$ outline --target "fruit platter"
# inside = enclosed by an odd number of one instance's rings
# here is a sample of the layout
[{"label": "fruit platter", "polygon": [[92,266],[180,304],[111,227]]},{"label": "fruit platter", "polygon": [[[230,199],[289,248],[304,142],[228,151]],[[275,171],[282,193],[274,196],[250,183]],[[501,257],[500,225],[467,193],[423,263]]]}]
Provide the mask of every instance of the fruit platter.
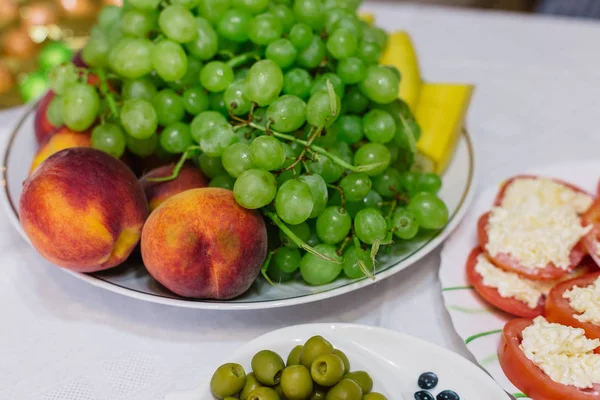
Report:
[{"label": "fruit platter", "polygon": [[465,359],[449,351],[410,336],[381,328],[348,324],[312,324],[288,327],[268,333],[246,344],[234,353],[227,356],[203,384],[194,389],[166,394],[165,400],[223,399],[266,400],[285,398],[289,399],[430,400],[455,400],[476,398],[484,392],[489,400],[506,399],[507,395],[484,371]]},{"label": "fruit platter", "polygon": [[103,9],[87,43],[71,62],[56,67],[48,76],[51,89],[23,119],[10,136],[3,158],[4,194],[10,220],[45,260],[94,285],[136,298],[185,307],[208,308],[266,308],[318,300],[370,285],[409,266],[439,245],[459,222],[473,196],[475,167],[472,142],[463,125],[473,86],[425,82],[420,76],[417,59],[407,32],[387,33],[358,11],[359,1],[299,1],[237,0],[232,2],[179,0],[169,4],[154,0],[129,0],[123,7],[108,6]]},{"label": "fruit platter", "polygon": [[457,331],[479,363],[514,397],[538,399],[600,399],[600,270],[598,266],[598,234],[600,201],[597,197],[598,162],[590,161],[535,169],[526,174],[514,176],[484,191],[462,225],[444,246],[440,273],[445,303]]}]

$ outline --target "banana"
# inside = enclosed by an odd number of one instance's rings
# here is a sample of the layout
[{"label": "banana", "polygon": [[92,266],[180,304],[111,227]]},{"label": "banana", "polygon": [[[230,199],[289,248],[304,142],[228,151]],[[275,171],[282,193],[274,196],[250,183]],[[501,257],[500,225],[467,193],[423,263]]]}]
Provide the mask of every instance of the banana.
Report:
[{"label": "banana", "polygon": [[463,128],[467,112],[474,89],[474,85],[464,84],[430,83],[426,83],[422,85],[418,103],[415,112],[415,117],[420,125],[422,132],[421,137],[417,144],[418,151],[433,162],[437,173],[442,173],[451,159]]},{"label": "banana", "polygon": [[409,105],[410,109],[414,112],[417,104],[422,83],[417,56],[409,34],[404,31],[397,31],[389,35],[388,43],[379,62],[384,65],[390,65],[395,67],[401,72],[401,79],[399,96]]}]

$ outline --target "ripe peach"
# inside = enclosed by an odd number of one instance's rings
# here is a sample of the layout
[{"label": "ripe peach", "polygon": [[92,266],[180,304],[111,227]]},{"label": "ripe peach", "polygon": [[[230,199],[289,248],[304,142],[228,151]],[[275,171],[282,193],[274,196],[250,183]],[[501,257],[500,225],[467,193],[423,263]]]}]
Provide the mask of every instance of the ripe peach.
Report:
[{"label": "ripe peach", "polygon": [[148,179],[170,176],[173,172],[175,164],[170,164],[152,170],[141,177],[140,181],[145,192],[149,205],[150,212],[152,211],[169,198],[184,191],[191,189],[208,187],[208,180],[199,169],[190,164],[184,165],[175,179],[163,182],[153,182]]},{"label": "ripe peach", "polygon": [[40,148],[36,154],[32,162],[29,173],[30,176],[42,162],[52,155],[64,149],[76,147],[91,147],[91,143],[90,134],[86,132],[81,133],[72,131],[65,127],[61,127],[54,133],[48,139]]},{"label": "ripe peach", "polygon": [[138,243],[143,225],[148,214],[148,207],[142,187],[132,172],[124,163],[108,154],[96,149],[82,147],[63,150],[51,156],[25,181],[19,205],[19,217],[24,230],[33,245],[43,257],[57,265],[74,271],[91,272],[107,269],[123,262]]},{"label": "ripe peach", "polygon": [[57,127],[53,126],[48,119],[47,114],[47,110],[50,103],[55,97],[55,93],[52,91],[48,91],[39,101],[36,106],[35,116],[34,121],[34,129],[36,140],[40,145],[46,142],[51,135],[53,134]]},{"label": "ripe peach", "polygon": [[258,274],[267,252],[267,234],[265,224],[258,211],[245,209],[236,203],[231,191],[218,188],[200,188],[186,191],[170,198],[152,212],[142,230],[141,249],[144,263],[150,274],[163,285],[175,293],[184,297],[216,299],[231,299],[246,292]]}]

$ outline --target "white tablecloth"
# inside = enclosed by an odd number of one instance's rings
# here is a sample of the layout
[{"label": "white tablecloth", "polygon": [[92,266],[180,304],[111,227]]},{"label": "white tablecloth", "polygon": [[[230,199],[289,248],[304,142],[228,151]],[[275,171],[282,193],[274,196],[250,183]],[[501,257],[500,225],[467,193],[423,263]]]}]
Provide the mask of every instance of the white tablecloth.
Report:
[{"label": "white tablecloth", "polygon": [[[251,312],[215,312],[175,308],[142,302],[95,288],[55,268],[40,264],[40,258],[18,235],[2,215],[0,228],[0,399],[20,400],[159,400],[168,391],[193,387],[203,380],[233,350],[245,342],[268,331],[285,326],[311,322],[351,322],[382,326],[420,337],[469,357],[467,350],[453,330],[443,305],[438,278],[439,250],[412,267],[371,287],[323,302],[282,309]],[[597,157],[600,141],[597,135],[600,98],[600,24],[498,13],[473,12],[413,6],[394,6],[371,3],[365,7],[375,12],[379,23],[389,29],[408,29],[412,34],[420,56],[424,76],[430,80],[475,82],[478,86],[467,123],[476,141],[481,186],[521,171],[532,165]],[[6,137],[10,125],[20,110],[0,113],[0,137]]]}]

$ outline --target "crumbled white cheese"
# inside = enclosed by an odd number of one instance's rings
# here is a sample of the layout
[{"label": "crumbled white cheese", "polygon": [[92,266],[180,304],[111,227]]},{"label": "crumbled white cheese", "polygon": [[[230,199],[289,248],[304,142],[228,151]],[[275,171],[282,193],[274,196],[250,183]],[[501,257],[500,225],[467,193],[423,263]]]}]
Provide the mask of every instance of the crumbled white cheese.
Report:
[{"label": "crumbled white cheese", "polygon": [[502,202],[502,207],[509,208],[519,207],[533,200],[541,206],[553,207],[568,206],[572,207],[579,215],[585,212],[592,204],[593,198],[587,194],[578,192],[564,185],[547,178],[523,178],[519,179],[515,179],[506,189]]},{"label": "crumbled white cheese", "polygon": [[600,340],[596,339],[592,340],[585,337],[585,330],[553,323],[549,323],[542,317],[537,317],[533,324],[523,330],[521,348],[525,355],[530,360],[555,382],[565,385],[571,385],[581,389],[590,388],[595,384],[600,384],[600,354],[593,354],[594,349],[600,346]]},{"label": "crumbled white cheese", "polygon": [[568,300],[571,308],[580,314],[575,316],[575,318],[583,322],[587,322],[600,325],[600,276],[594,283],[586,287],[581,287],[575,286],[569,290],[563,293],[562,297]]},{"label": "crumbled white cheese", "polygon": [[505,271],[493,265],[484,254],[478,255],[475,271],[483,278],[482,281],[485,286],[496,288],[501,297],[506,298],[513,298],[526,304],[529,308],[534,309],[537,307],[541,296],[548,294],[557,281],[535,281],[524,278],[515,273]]}]

